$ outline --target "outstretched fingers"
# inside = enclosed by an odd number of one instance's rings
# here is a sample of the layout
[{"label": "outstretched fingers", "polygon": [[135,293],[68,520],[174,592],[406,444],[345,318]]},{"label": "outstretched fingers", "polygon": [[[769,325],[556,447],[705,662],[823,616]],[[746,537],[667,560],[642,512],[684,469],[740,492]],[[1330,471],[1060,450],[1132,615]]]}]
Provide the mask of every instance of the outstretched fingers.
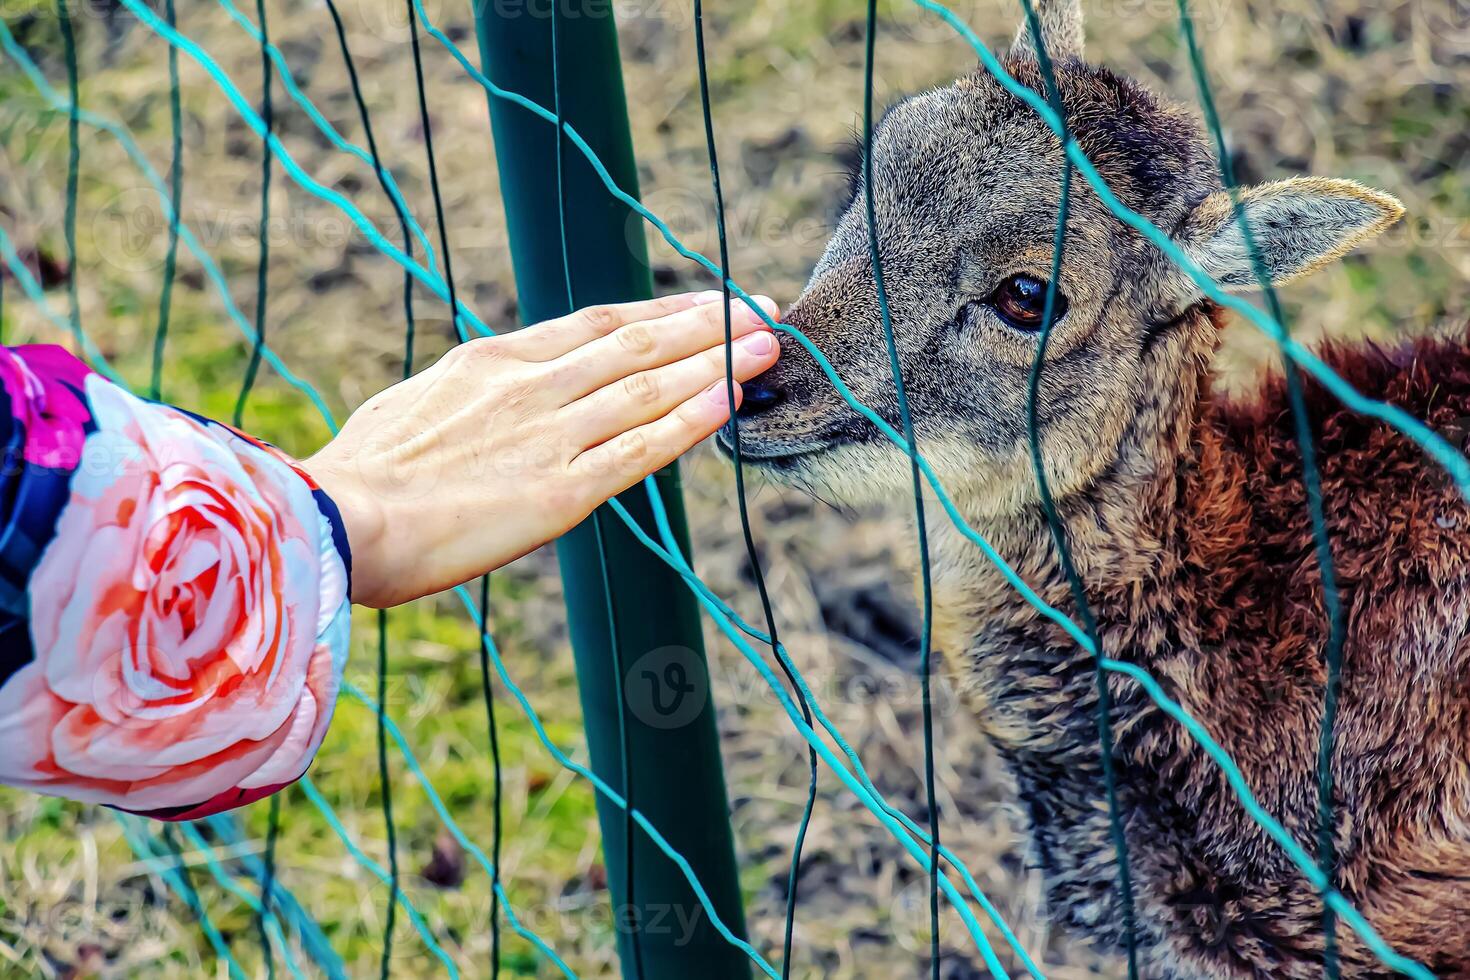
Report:
[{"label": "outstretched fingers", "polygon": [[[561,404],[567,405],[621,379],[672,364],[724,343],[726,312],[719,293],[700,294],[714,299],[657,319],[630,323],[576,349],[549,366]],[[769,329],[761,317],[738,300],[731,304],[729,313],[731,336],[737,338]],[[754,297],[767,316],[775,319],[779,314],[777,305],[767,297]]]},{"label": "outstretched fingers", "polygon": [[[726,347],[722,344],[665,366],[631,375],[614,382],[562,408],[559,413],[575,443],[585,447],[595,446],[637,426],[660,418],[726,375]],[[738,381],[748,380],[770,368],[779,357],[779,345],[771,331],[755,331],[734,341],[728,352],[732,377]]]},{"label": "outstretched fingers", "polygon": [[[669,465],[704,439],[715,433],[730,417],[727,382],[723,378],[710,385],[662,417],[631,429],[576,456],[569,465],[569,476],[600,502],[625,490],[646,476]],[[733,386],[737,408],[743,397],[740,384]]]},{"label": "outstretched fingers", "polygon": [[585,307],[565,316],[533,325],[514,333],[504,335],[514,354],[526,361],[549,361],[561,357],[626,325],[660,319],[696,306],[703,293],[681,293],[668,296],[619,304],[607,304]]}]

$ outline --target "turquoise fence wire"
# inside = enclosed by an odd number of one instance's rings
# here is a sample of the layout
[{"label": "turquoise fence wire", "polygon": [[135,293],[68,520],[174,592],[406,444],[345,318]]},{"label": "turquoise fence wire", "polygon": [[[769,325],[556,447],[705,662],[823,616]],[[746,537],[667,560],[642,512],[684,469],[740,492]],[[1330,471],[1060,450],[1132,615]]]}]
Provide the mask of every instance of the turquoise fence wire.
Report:
[{"label": "turquoise fence wire", "polygon": [[[903,831],[900,817],[872,802],[861,782],[839,762],[831,750],[804,721],[796,704],[767,665],[723,611],[723,604],[710,597],[713,593],[697,588],[692,590],[697,601],[704,606],[712,621],[756,670],[778,699],[797,730],[818,753],[843,783],[891,833],[896,841],[924,868],[928,865],[928,853]],[[973,912],[942,869],[939,875],[940,887],[948,897],[974,940],[993,976],[1006,978],[1008,974],[1000,963]],[[617,505],[625,522],[637,538],[683,575],[679,565],[641,530],[621,506]],[[663,508],[655,486],[649,492],[657,508]],[[811,699],[809,687],[803,692]],[[764,641],[764,634],[756,634]]]},{"label": "turquoise fence wire", "polygon": [[[942,504],[951,518],[960,528],[962,532],[980,547],[1002,572],[1005,577],[1021,590],[1023,595],[1045,614],[1056,621],[1071,633],[1081,642],[1086,643],[1086,638],[1070,620],[1058,611],[1047,605],[1039,599],[999,557],[982,537],[976,532],[965,524],[952,503],[942,489],[927,462],[920,458],[921,468],[924,469],[926,478],[936,490]],[[675,248],[688,257],[700,262],[707,268],[713,269],[712,263],[706,258],[683,247],[662,222],[645,209],[629,196],[622,192],[610,178],[595,156],[571,127],[567,127],[567,136],[588,158],[598,172],[600,177],[613,193],[651,221]],[[495,87],[474,68],[443,34],[436,29],[423,13],[421,5],[418,11],[425,24],[426,30],[449,49],[456,58],[472,75],[477,76],[477,80],[493,93],[528,108],[550,121],[554,121],[554,117],[544,109],[521,96],[512,93],[508,93]],[[809,352],[814,354],[822,365],[824,370],[842,395],[857,410],[875,424],[891,439],[901,446],[905,445],[899,436],[881,419],[856,400],[836,376],[835,372],[810,342],[796,331],[786,328]],[[1403,417],[1399,423],[1402,430],[1413,437],[1416,423],[1404,413],[1392,407],[1357,396],[1358,404],[1370,414],[1386,415],[1391,422],[1396,414]],[[1274,828],[1268,823],[1265,828],[1285,847],[1288,853],[1294,860],[1297,856],[1287,844],[1296,845],[1278,824]],[[1243,789],[1248,793],[1248,788],[1237,770],[1234,774],[1235,778],[1230,780],[1232,787],[1238,792]],[[1294,356],[1300,354],[1305,355],[1309,369],[1313,367],[1314,358],[1308,353],[1293,345],[1291,349]],[[1152,688],[1145,684],[1145,688],[1156,701],[1163,692],[1156,685]],[[731,289],[746,302],[750,304],[750,297],[731,282]],[[1186,727],[1196,739],[1201,735],[1205,735],[1204,730],[1196,725],[1193,729]],[[1349,386],[1338,377],[1338,388],[1344,388],[1352,395],[1356,395]],[[1219,761],[1222,756],[1228,763],[1228,758],[1218,746],[1214,746],[1220,753],[1219,757],[1212,752],[1211,756]],[[1317,361],[1315,367],[1331,376],[1331,371]],[[1194,269],[1190,275],[1206,278],[1198,269]],[[1172,248],[1172,244],[1164,240],[1165,252]],[[1074,145],[1069,145],[1068,149],[1070,153],[1078,152]],[[1109,670],[1130,665],[1109,665]],[[978,44],[971,33],[969,37],[973,44]],[[1135,214],[1135,220],[1148,224]],[[1387,949],[1378,939],[1378,947]],[[1336,896],[1334,901],[1343,901],[1340,896]],[[1167,712],[1170,705],[1162,705]],[[1182,713],[1178,706],[1174,705],[1174,709]],[[1359,919],[1365,928],[1367,924]],[[1012,84],[1019,84],[1010,79]],[[1187,263],[1188,259],[1180,256]],[[1350,396],[1347,400],[1352,404]],[[988,51],[982,53],[988,56]],[[1024,90],[1028,95],[1030,90]],[[1230,300],[1229,296],[1223,299]],[[1369,945],[1374,946],[1371,941]],[[1046,108],[1043,103],[1042,108]],[[1431,433],[1430,438],[1434,438]]]},{"label": "turquoise fence wire", "polygon": [[169,851],[172,867],[153,849],[151,836],[139,833],[119,813],[118,818],[125,837],[137,855],[176,892],[195,913],[208,940],[220,962],[224,963],[232,980],[245,980],[246,973],[235,959],[212,920],[192,884],[175,842],[165,834],[165,850]]},{"label": "turquoise fence wire", "polygon": [[[743,542],[767,629],[768,644],[796,694],[807,726],[812,726],[812,713],[788,666],[778,652],[779,638],[774,611],[750,521],[733,372],[732,297],[727,284],[731,278],[727,223],[710,94],[702,0],[693,0],[693,18],[699,92],[711,181],[719,249],[723,311],[725,388],[730,415],[728,426],[738,514]],[[788,980],[791,969],[795,921],[799,890],[802,854],[817,800],[819,767],[816,751],[808,746],[808,788],[789,862],[782,953],[782,979]]]},{"label": "turquoise fence wire", "polygon": [[[681,867],[719,932],[757,960],[768,975],[775,977],[769,966],[749,944],[737,939],[719,919],[707,895],[694,877],[687,862],[640,813],[635,818],[663,852]],[[0,228],[0,249],[30,298],[62,329],[69,330],[65,322],[49,313],[42,290],[19,261],[4,232]],[[82,120],[106,130],[130,150],[129,155],[150,178],[167,207],[166,190],[123,128],[99,117],[92,116],[84,111],[81,115]],[[490,650],[502,679],[511,686],[523,708],[527,711],[543,742],[563,764],[579,774],[590,777],[590,771],[578,766],[553,746],[524,696],[511,682],[492,644]],[[0,44],[27,72],[38,89],[49,98],[55,95],[23,49],[16,43],[4,23],[0,20]],[[181,236],[189,248],[217,274],[212,278],[223,296],[228,296],[222,277],[207,254],[198,248],[197,242],[181,223]],[[338,430],[335,421],[318,393],[306,382],[296,379],[293,383],[307,395],[334,433]],[[99,368],[115,381],[123,383],[122,379],[113,372],[88,338],[84,335],[79,339],[85,349],[94,352]],[[263,350],[267,358],[287,380],[294,378],[267,345]],[[253,331],[236,309],[231,306],[232,318],[246,337],[253,337]],[[600,790],[608,792],[615,805],[627,808],[625,800],[594,777],[594,782]],[[351,850],[355,857],[366,857],[355,847]],[[176,212],[168,210],[169,219],[174,221]],[[468,598],[461,587],[458,591],[468,603]],[[53,102],[65,104],[58,96]],[[374,864],[375,874],[382,870]]]},{"label": "turquoise fence wire", "polygon": [[486,642],[489,654],[502,683],[520,705],[539,741],[562,767],[588,780],[597,792],[619,808],[632,810],[633,818],[653,842],[681,871],[710,920],[711,925],[730,943],[742,951],[772,980],[780,980],[779,975],[765,958],[747,942],[735,935],[723,921],[689,863],[641,812],[628,806],[626,800],[613,787],[587,767],[575,762],[553,742],[525,694],[510,676],[493,639],[485,628],[474,601],[462,585],[452,590],[460,599]]},{"label": "turquoise fence wire", "polygon": [[[255,331],[232,301],[227,283],[219,267],[170,204],[171,194],[125,128],[119,124],[82,109],[76,114],[82,123],[106,132],[116,140],[159,196],[163,206],[165,219],[178,225],[180,237],[186,247],[201,264],[206,275],[221,297],[228,315],[247,339],[253,342]],[[27,52],[16,40],[4,20],[0,18],[0,48],[15,61],[35,88],[55,108],[70,113],[71,103],[49,84]],[[267,349],[265,353],[266,360],[281,377],[308,397],[335,433],[336,427],[329,410],[316,389],[290,371],[275,353]],[[98,370],[115,382],[120,380],[87,336],[77,338],[84,351],[99,364]],[[38,287],[34,296],[28,288],[27,295],[33,299],[41,295]],[[34,286],[34,280],[27,271],[26,277]]]},{"label": "turquoise fence wire", "polygon": [[[720,599],[695,573],[681,553],[656,485],[651,487],[645,483],[660,534],[661,546],[645,533],[637,533],[640,541],[681,576],[687,587],[717,607],[731,625],[747,636],[761,643],[770,643],[770,637],[747,622],[727,603]],[[817,721],[847,759],[864,790],[859,799],[867,806],[875,806],[901,823],[905,830],[926,845],[932,843],[927,833],[911,818],[885,800],[868,775],[859,756],[821,709],[813,691],[792,661],[784,644],[777,641],[776,651],[798,691],[811,705]],[[941,843],[939,853],[960,874],[971,895],[1033,977],[1041,977],[1039,969],[976,881],[966,865],[947,847]],[[624,522],[633,520],[625,511]]]},{"label": "turquoise fence wire", "polygon": [[[1318,865],[1329,882],[1335,882],[1333,778],[1331,768],[1346,626],[1325,515],[1319,470],[1299,370],[1278,343],[1295,432],[1302,458],[1302,476],[1322,582],[1323,605],[1328,619],[1328,635],[1324,648],[1325,678],[1317,764],[1318,792]],[[1272,315],[1281,326],[1282,337],[1289,336],[1289,325],[1281,302],[1263,262],[1253,230],[1245,214],[1232,163],[1187,2],[1178,0],[1180,27],[1189,54],[1200,100],[1215,145],[1221,177],[1231,200],[1235,221],[1240,227],[1255,276]],[[1327,980],[1335,980],[1339,975],[1335,914],[1329,904],[1323,903],[1324,964]]]},{"label": "turquoise fence wire", "polygon": [[[364,164],[374,168],[375,172],[381,170],[380,179],[397,212],[407,217],[408,223],[420,245],[425,250],[427,271],[437,276],[435,254],[426,233],[412,217],[389,167],[380,167],[374,160],[372,138],[364,134],[369,140],[369,152],[346,140],[299,87],[284,57],[274,45],[266,43],[266,50],[276,66],[283,86],[289,96],[306,114],[313,124],[334,147],[353,156]],[[216,0],[219,4],[236,23],[258,42],[262,41],[261,32],[230,0]],[[177,45],[169,44],[170,51],[177,53]]]},{"label": "turquoise fence wire", "polygon": [[[344,195],[324,185],[305,172],[276,136],[267,130],[263,119],[253,108],[228,75],[208,53],[195,42],[169,26],[139,0],[118,0],[147,28],[177,47],[207,72],[218,84],[242,119],[253,132],[268,143],[275,158],[294,182],[313,195],[341,210],[375,247],[410,272],[436,296],[448,302],[447,286],[441,278],[417,263],[401,249],[385,238],[365,215]],[[460,313],[484,336],[494,332],[462,304]]]},{"label": "turquoise fence wire", "polygon": [[[629,704],[625,689],[628,667],[618,619],[614,577],[611,572],[604,527],[605,511],[599,506],[590,516],[600,575],[607,634],[613,661],[613,690],[618,737],[619,777],[624,798],[622,895],[621,900],[630,909],[637,910],[637,841],[633,817],[637,800],[628,716]],[[566,205],[564,115],[561,93],[560,27],[561,23],[560,4],[552,4],[550,11],[550,43],[553,108],[556,128],[555,161],[558,230],[568,314],[577,310],[576,294],[569,249]],[[643,931],[635,926],[627,930],[627,940],[633,966],[634,980],[644,980]],[[413,11],[412,0],[406,4]]]},{"label": "turquoise fence wire", "polygon": [[[45,318],[55,327],[65,333],[70,334],[71,328],[68,320],[51,310],[42,288],[18,254],[8,234],[0,226],[0,254],[21,290]],[[122,380],[112,370],[105,357],[84,332],[79,339],[85,355],[98,371],[115,382]]]},{"label": "turquoise fence wire", "polygon": [[[1463,492],[1467,492],[1467,482],[1464,477],[1468,466],[1463,459],[1458,457],[1446,444],[1421,424],[1398,409],[1359,395],[1344,381],[1307,351],[1288,339],[1286,345],[1289,354],[1315,375],[1347,404],[1355,409],[1388,422],[1413,439],[1422,446],[1454,475]],[[1232,775],[1228,757],[1220,747],[1204,741],[1201,737],[1208,738],[1207,734],[1195,724],[1192,728],[1189,722],[1194,721],[1177,705],[1169,701],[1162,690],[1146,673],[1133,666],[1109,661],[1105,665],[1110,669],[1133,677],[1144,687],[1145,691],[1169,713],[1183,724],[1201,743],[1216,761],[1221,762],[1226,770],[1227,778]],[[1250,791],[1237,772],[1233,773],[1236,778],[1229,779],[1233,788],[1240,794],[1248,809],[1285,848],[1294,861],[1298,858],[1299,854],[1293,853],[1292,848],[1295,844],[1278,824],[1273,829],[1268,815],[1256,805],[1253,811],[1251,805],[1254,799],[1245,799]],[[1427,972],[1417,965],[1399,956],[1395,962],[1392,952],[1373,934],[1368,940],[1368,945],[1391,965],[1401,969],[1409,968],[1406,972],[1427,976]],[[916,0],[920,5],[938,13],[952,24],[977,50],[984,62],[988,54],[973,35],[963,24],[959,23],[947,9],[938,4],[922,0]],[[1248,307],[1244,310],[1238,310],[1241,304],[1222,294],[1214,297],[1224,305],[1245,313],[1254,322],[1271,335],[1270,321],[1262,323],[1264,316],[1259,314],[1252,316],[1256,311]],[[1207,279],[1185,256],[1170,254],[1208,293],[1214,288]],[[1077,165],[1094,185],[1099,183],[1096,173],[1092,171],[1085,158],[1074,144],[1068,143],[1067,148],[1068,155],[1075,157],[1082,156]],[[1120,205],[1113,199],[1109,206],[1115,213],[1122,211],[1118,216],[1134,227],[1148,224],[1142,218]],[[935,485],[945,509],[952,519],[959,517],[952,505],[938,487],[934,475],[926,465],[920,465],[931,485]],[[1066,628],[1070,624],[1069,633],[1077,634],[1076,626],[1055,610],[1037,601],[1033,601],[1042,612],[1060,623]],[[1340,894],[1333,892],[1329,898],[1329,902],[1342,913],[1340,906],[1345,906],[1350,913],[1351,909]],[[640,213],[651,220],[667,238],[672,238],[665,226],[645,211],[640,209]],[[997,76],[1024,90],[1015,93],[1024,99],[1027,94],[1033,94],[1021,87],[1001,71]],[[840,386],[839,390],[844,392],[844,397],[853,402],[855,408],[861,412],[864,408],[845,390],[845,386]],[[568,128],[568,136],[586,155],[589,151]],[[1099,187],[1099,193],[1107,204],[1110,194],[1105,187]],[[1010,571],[1006,577],[1014,584],[1025,585]],[[448,43],[447,39],[430,27],[430,33],[443,43]],[[984,539],[968,528],[970,538],[980,544]],[[903,447],[904,443],[890,430],[884,433]],[[1170,253],[1171,244],[1165,240],[1161,243],[1156,241],[1166,253]],[[731,283],[735,293],[748,302],[750,298]],[[1047,107],[1043,103],[1038,106],[1034,101],[1032,106],[1038,108],[1045,119]],[[808,350],[816,353],[808,341],[797,335],[798,341],[804,343]],[[836,381],[835,372],[831,372],[830,365],[824,365],[824,369]],[[708,269],[711,264],[702,256],[696,256]],[[517,97],[511,100],[529,106],[528,101]],[[993,64],[993,55],[986,65],[994,70],[999,66]],[[1372,930],[1359,917],[1357,922],[1364,929]],[[1152,225],[1147,228],[1138,228],[1147,236]],[[680,249],[691,258],[697,258],[686,250]],[[466,68],[470,67],[459,55],[461,62]],[[602,175],[605,183],[609,183],[604,171]],[[1352,922],[1351,917],[1344,913],[1344,918]],[[1157,229],[1151,229],[1155,234],[1162,235]],[[1055,120],[1047,121],[1055,128]],[[1009,572],[1007,568],[1002,568],[1003,573]],[[1085,637],[1077,636],[1080,642]],[[1032,599],[1034,593],[1026,598]],[[598,166],[594,158],[594,167]],[[982,545],[982,550],[986,550],[986,546]],[[1023,595],[1029,590],[1023,589]],[[616,188],[610,187],[617,194]],[[962,526],[961,531],[968,530]],[[795,331],[787,330],[795,335]],[[672,242],[678,248],[677,242]],[[885,428],[880,424],[879,429]],[[1308,873],[1309,880],[1312,875]],[[1385,950],[1389,955],[1385,956]]]},{"label": "turquoise fence wire", "polygon": [[437,941],[419,912],[402,889],[394,887],[389,873],[359,848],[328,802],[316,787],[310,776],[306,775],[298,781],[299,785],[358,864],[376,876],[382,883],[391,887],[397,903],[402,906],[411,923],[428,949],[443,964],[451,979],[458,980],[459,972],[453,960]]},{"label": "turquoise fence wire", "polygon": [[905,452],[909,459],[920,574],[920,662],[924,795],[929,825],[928,899],[930,931],[930,973],[932,980],[940,980],[942,968],[938,884],[940,833],[940,818],[935,783],[933,714],[932,709],[932,653],[933,607],[932,568],[921,476],[917,460],[918,449],[910,405],[907,397],[884,276],[873,179],[873,110],[877,28],[877,0],[867,0],[865,35],[864,92],[862,132],[862,195],[868,246],[880,322],[899,416]]},{"label": "turquoise fence wire", "polygon": [[241,887],[222,867],[208,842],[202,837],[192,821],[185,821],[176,825],[202,856],[212,877],[219,886],[230,893],[259,916],[262,926],[269,938],[280,948],[288,971],[299,980],[306,980],[291,951],[276,915],[262,902]]},{"label": "turquoise fence wire", "polygon": [[[698,577],[681,554],[656,484],[644,481],[663,544],[656,543],[616,501],[615,510],[637,539],[682,577],[695,596],[711,613],[713,621],[755,668],[781,700],[789,715],[794,711],[793,703],[762,662],[754,662],[755,653],[735,635],[735,630],[762,643],[770,644],[770,637],[748,624]],[[891,818],[926,846],[932,842],[925,831],[902,811],[887,803],[869,777],[856,752],[822,710],[815,695],[791,659],[784,645],[777,643],[777,654],[791,679],[823,728],[848,760],[861,787],[854,795],[885,825],[884,817]],[[974,898],[1033,978],[1043,975],[962,860],[941,843],[939,854],[957,870]],[[924,866],[925,855],[890,825],[896,839]],[[816,733],[802,715],[805,728],[798,724],[798,730],[816,750]],[[975,937],[983,953],[989,947],[982,934]],[[830,758],[822,753],[825,762]]]},{"label": "turquoise fence wire", "polygon": [[[347,980],[345,967],[319,926],[285,884],[277,880],[270,890],[272,904],[277,915],[288,925],[309,962],[331,980]],[[229,812],[204,817],[202,821],[233,860],[238,862],[246,876],[264,883],[267,871],[264,861],[243,847],[244,839],[235,815]],[[291,791],[289,787],[277,795],[288,795]]]},{"label": "turquoise fence wire", "polygon": [[[1054,324],[1070,208],[1074,167],[1070,158],[1064,156],[1051,262],[1036,352],[1028,376],[1027,415],[1028,443],[1041,504],[1057,555],[1080,619],[1093,644],[1094,684],[1097,698],[1096,723],[1109,829],[1117,866],[1118,901],[1122,911],[1124,944],[1129,980],[1139,977],[1136,912],[1128,844],[1119,805],[1112,719],[1112,698],[1108,677],[1102,665],[1104,648],[1083,582],[1072,558],[1066,529],[1053,497],[1043,457],[1038,420],[1038,403],[1042,372]],[[1021,0],[1027,28],[1037,55],[1049,104],[1065,126],[1065,110],[1040,23],[1031,0]],[[1071,139],[1069,132],[1062,139]]]},{"label": "turquoise fence wire", "polygon": [[434,810],[456,841],[471,855],[490,878],[495,894],[504,902],[507,920],[513,930],[526,939],[566,976],[574,980],[576,975],[545,941],[521,924],[511,908],[509,901],[500,882],[498,869],[460,828],[415,756],[401,730],[366,694],[349,682],[344,682],[343,690],[361,704],[376,713],[399,748],[407,767],[419,783]]}]

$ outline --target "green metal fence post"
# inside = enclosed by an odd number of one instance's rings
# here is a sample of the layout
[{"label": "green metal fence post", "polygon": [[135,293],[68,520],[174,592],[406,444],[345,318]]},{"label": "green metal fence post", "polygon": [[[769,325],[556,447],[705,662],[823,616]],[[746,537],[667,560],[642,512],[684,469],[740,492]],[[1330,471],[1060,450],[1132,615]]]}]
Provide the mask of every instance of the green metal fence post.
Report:
[{"label": "green metal fence post", "polygon": [[[591,517],[557,543],[592,767],[601,778],[622,790],[622,762],[614,651],[624,663],[630,774],[635,805],[690,862],[724,923],[743,938],[745,931],[728,805],[697,606],[678,577],[642,546],[613,514],[602,508],[602,548]],[[495,83],[552,107],[551,3],[558,6],[558,40],[563,116],[586,139],[621,187],[636,195],[637,183],[611,0],[472,0],[484,71]],[[679,869],[635,827],[632,880],[627,876],[623,812],[598,796],[598,810],[624,975],[639,980],[746,980],[749,961],[715,931]],[[522,108],[491,98],[490,112],[522,321],[531,324],[568,312],[558,215],[555,128]],[[569,262],[578,305],[635,300],[652,294],[642,221],[608,193],[582,155],[568,141],[564,158]],[[682,548],[689,546],[676,466],[657,478]],[[639,522],[656,535],[654,519],[641,486],[620,498]]]}]

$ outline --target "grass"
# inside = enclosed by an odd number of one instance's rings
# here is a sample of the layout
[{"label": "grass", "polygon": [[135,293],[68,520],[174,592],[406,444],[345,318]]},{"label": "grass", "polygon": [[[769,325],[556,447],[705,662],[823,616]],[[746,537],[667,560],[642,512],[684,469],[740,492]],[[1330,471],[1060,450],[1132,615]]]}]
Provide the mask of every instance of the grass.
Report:
[{"label": "grass", "polygon": [[[1470,87],[1454,34],[1429,32],[1418,0],[1336,3],[1327,22],[1315,0],[1195,4],[1240,172],[1254,180],[1304,172],[1359,178],[1402,197],[1411,219],[1377,245],[1286,293],[1300,335],[1389,338],[1462,322],[1470,291],[1470,171],[1465,159]],[[707,22],[736,279],[789,302],[821,249],[843,182],[836,154],[861,112],[861,6],[828,0],[711,4]],[[132,854],[112,817],[98,809],[3,790],[0,804],[0,976],[201,976],[218,968],[192,916]],[[756,487],[752,513],[787,644],[887,795],[918,812],[917,683],[832,615],[870,597],[903,603],[910,542],[878,514],[838,514],[772,487]],[[319,386],[338,418],[401,371],[400,274],[338,216],[277,175],[273,201],[270,338],[288,364]],[[613,944],[592,794],[543,752],[513,702],[500,700],[506,774],[506,884],[514,908],[585,977],[614,974]],[[826,779],[808,844],[794,976],[910,976],[927,946],[920,875],[878,828]],[[471,839],[489,844],[489,767],[473,630],[456,603],[439,597],[390,614],[390,710]],[[805,790],[802,748],[747,665],[710,638],[726,764],[752,934],[769,957],[779,950],[785,866]],[[84,131],[80,282],[85,326],[135,388],[146,387],[165,237],[159,205],[110,140]],[[644,198],[692,245],[715,248],[688,13],[681,4],[618,8]],[[952,703],[940,713],[940,775],[947,834],[1052,977],[1116,974],[1117,965],[1047,929],[999,761]],[[516,324],[515,301],[483,96],[432,44],[425,50],[436,138],[462,295],[496,329]],[[253,312],[259,147],[202,74],[184,59],[186,217],[225,271],[247,320]],[[494,577],[494,625],[507,661],[559,745],[586,758],[555,560],[543,550]],[[279,849],[282,879],[319,921],[354,977],[375,972],[387,891],[357,867],[298,790],[288,794]],[[487,975],[489,895],[485,877],[455,849],[401,763],[395,763],[395,804],[405,888],[467,977]],[[60,261],[65,125],[8,66],[0,70],[0,220],[37,266]],[[79,19],[86,105],[128,123],[160,173],[169,163],[163,45],[102,5]],[[421,221],[432,216],[401,6],[385,0],[343,6],[381,145]],[[229,417],[249,352],[191,258],[181,255],[164,389],[169,400],[214,417]],[[311,774],[368,855],[384,860],[372,714],[345,698]],[[1186,100],[1194,97],[1166,4],[1088,3],[1093,57]],[[691,458],[686,489],[701,573],[751,619],[760,618],[744,573],[728,470],[701,453]],[[271,0],[272,31],[306,90],[349,138],[364,143],[324,9],[300,0]],[[879,99],[942,83],[973,66],[968,51],[910,4],[885,5]],[[325,148],[302,112],[276,95],[281,137],[310,173],[346,192],[385,230],[397,226],[368,169]],[[245,424],[295,454],[313,451],[329,431],[296,391],[264,371]],[[255,45],[212,3],[180,5],[181,27],[215,54],[249,95],[259,83]],[[48,3],[26,0],[3,14],[57,83],[64,78]],[[261,966],[251,919],[197,868],[193,876],[232,947],[253,974]],[[1241,323],[1220,355],[1242,385],[1276,355]],[[5,339],[63,340],[6,283]],[[966,0],[956,10],[999,44],[1017,21],[1013,3]],[[362,690],[374,690],[375,619],[358,616],[348,677]],[[394,945],[399,976],[437,975],[438,966],[400,915]],[[447,349],[450,332],[441,305],[420,294],[420,366]],[[651,244],[656,282],[670,291],[708,282],[659,242]],[[508,940],[501,966],[507,976],[551,976],[523,942]],[[946,921],[947,962],[962,976],[979,961],[958,923]],[[430,8],[461,43],[471,42],[467,4]],[[267,806],[242,811],[248,841],[261,846]]]}]

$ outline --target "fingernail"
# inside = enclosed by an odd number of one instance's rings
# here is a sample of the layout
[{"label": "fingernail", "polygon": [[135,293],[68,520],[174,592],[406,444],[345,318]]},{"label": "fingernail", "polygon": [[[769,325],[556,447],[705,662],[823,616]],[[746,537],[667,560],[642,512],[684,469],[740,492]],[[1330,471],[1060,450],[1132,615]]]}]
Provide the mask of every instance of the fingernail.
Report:
[{"label": "fingernail", "polygon": [[[758,295],[752,297],[771,319],[775,320],[779,314],[779,310],[774,300],[764,295]],[[747,304],[741,303],[747,318],[751,323],[760,324],[765,322],[761,315]]]},{"label": "fingernail", "polygon": [[759,331],[741,338],[738,343],[742,350],[753,355],[762,356],[771,352],[775,344],[775,339],[769,331]]},{"label": "fingernail", "polygon": [[[726,382],[722,380],[710,386],[703,394],[704,400],[716,406],[728,409],[730,397]],[[738,383],[735,388],[737,393],[739,389]]]},{"label": "fingernail", "polygon": [[724,296],[723,292],[719,290],[707,290],[695,294],[692,299],[694,306],[705,305],[716,302],[721,301]]}]

